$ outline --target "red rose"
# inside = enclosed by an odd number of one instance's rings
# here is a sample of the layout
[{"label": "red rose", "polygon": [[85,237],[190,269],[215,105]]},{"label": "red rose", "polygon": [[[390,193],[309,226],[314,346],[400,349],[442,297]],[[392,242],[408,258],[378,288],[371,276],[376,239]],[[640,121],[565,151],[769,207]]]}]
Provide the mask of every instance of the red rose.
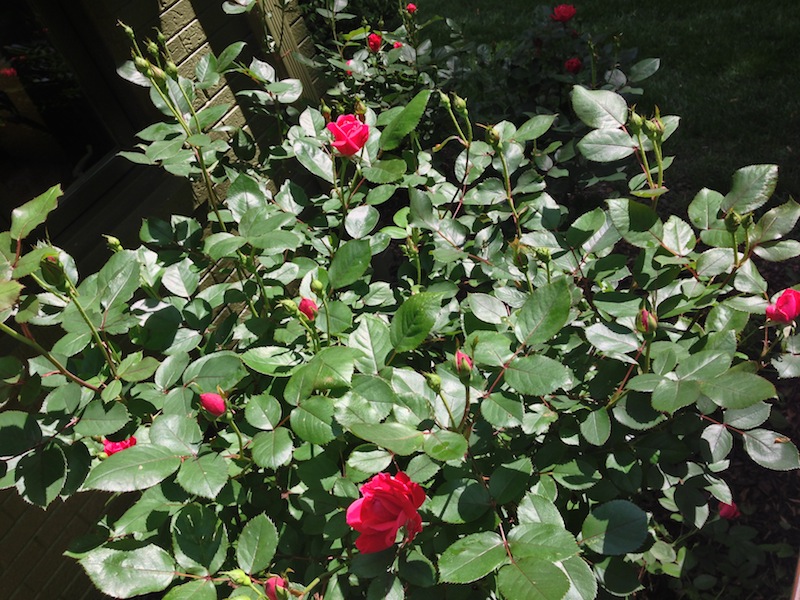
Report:
[{"label": "red rose", "polygon": [[456,368],[459,373],[468,374],[472,370],[473,366],[473,362],[471,358],[465,353],[460,350],[458,350],[455,355],[455,362]]},{"label": "red rose", "polygon": [[783,291],[774,304],[770,304],[766,309],[766,315],[768,319],[776,322],[789,324],[794,321],[800,314],[800,292],[791,288]]},{"label": "red rose", "polygon": [[410,14],[414,14],[417,10],[417,6],[413,3],[409,3],[406,7],[406,11]]},{"label": "red rose", "polygon": [[135,437],[131,436],[130,438],[118,442],[114,442],[104,439],[103,442],[104,452],[109,456],[128,448],[136,445],[137,441]]},{"label": "red rose", "polygon": [[201,393],[200,398],[202,407],[208,412],[215,417],[222,416],[226,410],[226,402],[223,397],[216,393]]},{"label": "red rose", "polygon": [[[346,64],[349,66],[352,66],[353,62],[353,60],[351,59],[349,59]],[[353,75],[352,74],[352,71],[350,70],[346,70],[346,74],[349,76]]]},{"label": "red rose", "polygon": [[8,67],[0,69],[0,77],[15,77],[17,76],[17,72],[15,68],[11,67]]},{"label": "red rose", "polygon": [[399,471],[395,477],[385,473],[379,473],[361,487],[362,497],[352,503],[347,509],[346,518],[347,523],[360,534],[356,541],[357,548],[363,553],[379,552],[393,546],[399,529],[405,527],[405,540],[409,542],[422,530],[422,522],[418,510],[425,499],[425,493],[419,485],[411,481],[405,473]]},{"label": "red rose", "polygon": [[382,38],[381,34],[377,33],[370,33],[367,40],[369,49],[373,52],[377,52],[380,50],[382,43]]},{"label": "red rose", "polygon": [[402,47],[403,45],[401,42],[397,41],[396,40],[393,44],[393,48],[397,49]]},{"label": "red rose", "polygon": [[565,70],[571,73],[576,74],[580,71],[582,67],[582,63],[580,59],[576,57],[574,57],[565,61],[564,66]]},{"label": "red rose", "polygon": [[561,4],[554,7],[551,17],[553,21],[565,23],[572,19],[575,15],[577,11],[573,5],[569,4]]},{"label": "red rose", "polygon": [[736,505],[733,501],[729,504],[720,501],[718,509],[720,517],[721,517],[727,520],[732,520],[736,519],[741,516],[741,513]]},{"label": "red rose", "polygon": [[326,127],[334,136],[333,146],[342,156],[351,156],[357,153],[365,144],[369,137],[369,126],[361,122],[355,115],[340,115],[335,122],[328,123]]},{"label": "red rose", "polygon": [[314,320],[315,317],[318,311],[318,307],[316,303],[312,300],[307,298],[302,298],[299,304],[299,311],[305,315],[309,320]]},{"label": "red rose", "polygon": [[277,589],[286,589],[287,583],[285,579],[281,577],[273,576],[268,579],[265,584],[265,589],[266,595],[269,600],[278,600],[278,595]]}]

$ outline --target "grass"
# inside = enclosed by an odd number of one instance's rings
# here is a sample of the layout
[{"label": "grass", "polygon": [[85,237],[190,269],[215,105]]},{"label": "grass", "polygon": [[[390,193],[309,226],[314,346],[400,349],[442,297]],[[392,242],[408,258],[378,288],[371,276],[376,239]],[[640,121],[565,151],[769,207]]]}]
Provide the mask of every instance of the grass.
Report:
[{"label": "grass", "polygon": [[[645,95],[638,105],[646,111],[658,104],[663,114],[681,115],[681,128],[666,144],[666,152],[677,157],[667,176],[667,186],[688,200],[703,186],[727,193],[734,170],[752,163],[774,163],[780,166],[779,196],[800,197],[800,169],[794,169],[800,150],[796,136],[800,129],[800,61],[796,60],[796,40],[800,39],[800,13],[795,0],[778,0],[768,3],[757,0],[692,0],[674,0],[668,3],[646,3],[635,0],[575,0],[581,30],[601,35],[621,33],[624,47],[638,47],[640,57],[660,57],[661,70],[644,83]],[[501,4],[484,0],[420,0],[420,10],[456,19],[463,24],[466,37],[484,41],[508,38],[526,27],[525,15],[532,14],[532,3],[522,0],[507,0]]]}]

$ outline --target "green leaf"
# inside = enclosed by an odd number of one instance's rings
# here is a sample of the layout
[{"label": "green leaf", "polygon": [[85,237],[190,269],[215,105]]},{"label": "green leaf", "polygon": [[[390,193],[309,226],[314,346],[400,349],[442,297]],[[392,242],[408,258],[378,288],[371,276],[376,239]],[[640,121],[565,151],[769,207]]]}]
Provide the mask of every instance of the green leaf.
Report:
[{"label": "green leaf", "polygon": [[334,335],[340,334],[352,328],[353,314],[349,306],[343,302],[339,301],[328,301],[327,306],[323,305],[320,309],[316,319],[316,326],[324,333]]},{"label": "green leaf", "polygon": [[626,500],[613,500],[597,507],[588,515],[584,521],[581,532],[584,544],[599,554],[612,555],[620,555],[636,551],[645,540],[647,533],[647,516],[645,512],[632,503]]},{"label": "green leaf", "polygon": [[423,292],[410,297],[399,307],[392,320],[390,328],[390,342],[396,353],[403,352],[415,349],[423,342],[434,325],[441,305],[441,294],[429,292]]},{"label": "green leaf", "polygon": [[13,210],[11,214],[11,221],[10,234],[13,240],[21,240],[27,237],[35,228],[44,223],[49,213],[56,208],[58,198],[63,194],[60,184],[57,184],[32,200]]},{"label": "green leaf", "polygon": [[404,424],[391,422],[378,424],[364,423],[353,423],[348,428],[355,436],[402,456],[410,455],[418,451],[423,447],[424,439],[424,433]]},{"label": "green leaf", "polygon": [[552,563],[534,558],[524,558],[503,567],[498,574],[498,585],[503,598],[507,600],[562,600],[570,587],[570,582],[565,573]]},{"label": "green leaf", "polygon": [[551,523],[528,523],[517,525],[508,534],[508,542],[515,560],[522,558],[535,558],[553,562],[564,560],[579,553],[579,548],[573,535],[560,525]]},{"label": "green leaf", "polygon": [[516,316],[516,320],[514,330],[518,340],[522,343],[530,346],[547,341],[561,330],[568,321],[571,302],[571,297],[566,278],[562,277],[549,284],[543,286],[534,290]]},{"label": "green leaf", "polygon": [[766,212],[757,222],[752,238],[752,243],[758,243],[778,239],[791,232],[800,218],[800,205],[790,198],[787,202]]},{"label": "green leaf", "polygon": [[549,130],[558,115],[536,115],[524,123],[520,127],[513,136],[513,139],[518,142],[523,142],[537,139]]},{"label": "green leaf", "polygon": [[424,452],[432,458],[444,462],[463,459],[468,449],[468,442],[464,436],[456,432],[441,430],[434,430],[425,436],[423,447]]},{"label": "green leaf", "polygon": [[253,461],[259,466],[265,468],[276,469],[281,466],[288,464],[292,457],[293,448],[294,450],[292,439],[288,429],[283,427],[279,427],[272,431],[258,433],[253,439],[252,450]]},{"label": "green leaf", "polygon": [[446,549],[439,560],[440,581],[446,583],[453,583],[464,584],[479,580],[506,562],[507,557],[503,541],[498,534],[489,531],[469,535],[457,541]]},{"label": "green leaf", "polygon": [[430,499],[428,506],[432,514],[446,523],[457,524],[475,521],[485,514],[491,506],[491,498],[485,487],[474,480],[468,479],[449,480],[438,487],[435,493]]},{"label": "green leaf", "polygon": [[334,167],[332,156],[320,146],[312,142],[301,139],[293,141],[292,148],[296,157],[303,167],[313,174],[332,184],[334,183],[333,172]]},{"label": "green leaf", "polygon": [[0,311],[5,311],[13,307],[17,302],[24,286],[16,281],[2,281],[0,284]]},{"label": "green leaf", "polygon": [[392,348],[388,326],[380,319],[372,315],[365,315],[356,330],[351,333],[348,339],[348,346],[363,353],[355,359],[355,367],[363,373],[376,374],[385,366],[386,357]]},{"label": "green leaf", "polygon": [[332,427],[334,407],[330,399],[322,396],[315,396],[303,400],[291,411],[290,420],[292,430],[303,440],[319,445],[325,445],[337,437]]},{"label": "green leaf", "polygon": [[615,129],[595,129],[582,138],[578,143],[577,147],[583,156],[589,160],[597,162],[613,162],[631,156],[634,152],[636,144],[629,134],[621,130]]},{"label": "green leaf", "polygon": [[137,254],[129,250],[124,250],[113,254],[99,272],[97,278],[97,289],[101,291],[100,296],[100,302],[106,309],[116,304],[128,302],[138,288],[140,280],[140,266],[137,258]]},{"label": "green leaf", "polygon": [[202,391],[215,391],[217,387],[227,390],[233,389],[237,383],[248,374],[239,355],[231,351],[221,351],[208,354],[191,363],[184,371],[182,380],[185,386],[193,382],[197,384]]},{"label": "green leaf", "polygon": [[224,525],[215,512],[208,506],[193,503],[184,507],[173,517],[171,531],[172,535],[174,556],[179,565],[193,572],[199,570],[205,574],[211,575],[217,572],[224,562],[228,546],[228,540]]},{"label": "green leaf", "polygon": [[723,201],[723,197],[720,193],[703,187],[695,196],[688,208],[688,214],[691,221],[694,226],[699,229],[710,229],[719,219],[718,215]]},{"label": "green leaf", "polygon": [[515,390],[523,394],[535,396],[542,396],[550,394],[560,388],[569,389],[572,378],[570,370],[558,361],[542,355],[534,355],[515,359],[509,365],[504,376],[507,383]]},{"label": "green leaf", "polygon": [[237,543],[236,555],[238,566],[247,573],[257,573],[269,567],[277,548],[278,534],[275,526],[265,514],[260,514],[248,521],[242,530]]},{"label": "green leaf", "polygon": [[174,414],[165,414],[155,418],[150,429],[150,443],[169,449],[180,456],[192,455],[196,453],[203,438],[203,434],[195,418],[191,416]]},{"label": "green leaf", "polygon": [[42,433],[39,425],[34,415],[25,412],[13,410],[7,410],[0,413],[0,456],[13,456],[22,454],[39,443],[42,439]]},{"label": "green leaf", "polygon": [[753,461],[763,467],[774,470],[784,471],[796,469],[800,469],[800,458],[797,447],[785,436],[766,429],[754,429],[744,433],[744,448]]},{"label": "green leaf", "polygon": [[159,361],[152,356],[142,357],[142,352],[137,352],[126,357],[120,364],[117,370],[117,374],[124,380],[130,382],[134,382],[143,381],[149,378],[155,373],[159,366]]},{"label": "green leaf", "polygon": [[427,105],[432,90],[423,90],[418,93],[388,125],[384,129],[381,134],[380,143],[381,150],[392,150],[398,147],[403,139],[410,133],[415,130],[421,119]]},{"label": "green leaf", "polygon": [[216,65],[219,72],[221,73],[230,66],[242,51],[246,44],[245,42],[238,41],[240,42],[235,42],[226,47],[219,55]]},{"label": "green leaf", "polygon": [[622,198],[608,200],[608,212],[615,227],[625,240],[635,246],[642,248],[651,248],[660,247],[660,240],[663,234],[663,225],[655,212],[650,207],[638,202],[632,201]]},{"label": "green leaf", "polygon": [[166,357],[156,370],[154,381],[157,387],[163,391],[167,391],[179,380],[190,360],[188,353],[178,353]]},{"label": "green leaf", "polygon": [[370,243],[366,240],[352,240],[343,244],[335,253],[328,272],[330,283],[333,289],[339,289],[350,285],[358,280],[364,273],[370,264],[371,258]]},{"label": "green leaf", "polygon": [[611,430],[611,423],[606,406],[599,409],[589,412],[586,417],[580,424],[580,431],[584,438],[591,444],[597,446],[603,446],[610,436]]},{"label": "green leaf", "polygon": [[502,324],[504,320],[508,320],[508,310],[503,302],[488,294],[480,293],[472,293],[467,296],[467,301],[472,312],[478,319],[486,323],[495,324]]},{"label": "green leaf", "polygon": [[84,410],[78,422],[75,427],[75,431],[80,434],[86,436],[98,436],[111,434],[116,432],[123,428],[130,420],[130,416],[127,410],[123,404],[114,402],[107,405],[101,399],[91,400]]},{"label": "green leaf", "polygon": [[353,374],[355,359],[358,353],[350,348],[336,347],[329,347],[322,350],[313,357],[309,362],[294,373],[287,384],[284,393],[284,399],[295,405],[312,394],[315,390],[345,390],[349,388]]},{"label": "green leaf", "polygon": [[637,62],[630,67],[628,75],[628,80],[631,82],[639,82],[653,75],[660,68],[660,59],[656,58],[648,58]]},{"label": "green leaf", "polygon": [[180,585],[169,590],[162,600],[218,600],[216,588],[212,580],[198,579]]},{"label": "green leaf", "polygon": [[523,457],[515,461],[508,463],[500,464],[494,471],[489,480],[489,492],[497,504],[505,504],[509,502],[518,500],[528,487],[528,483],[533,469],[531,460],[527,457]]},{"label": "green leaf", "polygon": [[243,353],[241,356],[242,361],[249,367],[259,373],[280,377],[290,376],[300,362],[300,358],[291,350],[283,347],[273,346],[252,348]]},{"label": "green leaf", "polygon": [[627,103],[623,97],[613,92],[606,90],[590,90],[581,86],[574,85],[571,94],[572,106],[577,116],[587,125],[595,129],[608,129],[617,130],[626,123],[628,116],[628,108]]},{"label": "green leaf", "polygon": [[58,497],[64,486],[66,479],[66,462],[64,454],[59,447],[50,445],[44,449],[23,456],[16,465],[15,473],[17,490],[20,496],[30,503],[45,508]]},{"label": "green leaf", "polygon": [[550,523],[558,525],[562,528],[564,527],[564,521],[556,505],[549,499],[542,495],[533,493],[528,493],[518,505],[517,514],[519,524],[534,523]]},{"label": "green leaf", "polygon": [[387,159],[376,161],[368,167],[363,168],[362,172],[365,178],[372,183],[379,184],[386,184],[395,182],[401,179],[405,174],[407,165],[404,160],[400,159],[389,158]]},{"label": "green leaf", "polygon": [[189,493],[214,500],[228,481],[228,462],[219,454],[212,452],[198,456],[191,456],[183,461],[177,475],[176,480],[179,485]]},{"label": "green leaf", "polygon": [[702,432],[701,437],[707,444],[707,449],[703,448],[704,452],[704,456],[707,456],[708,463],[715,463],[725,459],[733,447],[733,438],[730,432],[726,426],[717,424],[711,424]]},{"label": "green leaf", "polygon": [[170,449],[153,445],[137,445],[114,454],[94,468],[84,483],[84,488],[115,492],[125,492],[146,489],[162,481],[174,473],[181,466],[181,457],[177,455]]},{"label": "green leaf", "polygon": [[[367,205],[363,205],[349,211],[345,220],[345,228],[348,234],[355,239],[359,239],[369,235],[378,223],[380,216],[379,211],[372,206]],[[405,171],[405,162],[403,168]]]},{"label": "green leaf", "polygon": [[775,189],[778,178],[778,169],[777,165],[764,164],[766,165],[753,165],[744,167],[734,172],[731,190],[724,198],[721,207],[726,212],[733,210],[743,215],[760,207],[768,201]]},{"label": "green leaf", "polygon": [[597,597],[598,587],[597,580],[592,570],[581,557],[575,556],[561,562],[561,567],[565,572],[570,581],[570,588],[563,600],[593,600]]},{"label": "green leaf", "polygon": [[129,551],[125,551],[102,547],[91,551],[79,560],[80,563],[96,587],[102,592],[116,598],[129,598],[165,590],[172,582],[175,575],[175,565],[170,555],[160,547],[151,544]]},{"label": "green leaf", "polygon": [[752,373],[733,371],[728,371],[722,375],[701,383],[701,391],[719,406],[732,409],[741,409],[746,408],[760,401],[775,397],[776,393],[774,386],[767,380]]},{"label": "green leaf", "polygon": [[681,408],[695,403],[701,395],[701,384],[693,380],[674,380],[665,378],[658,383],[652,393],[652,405],[655,410],[665,412],[674,413]]}]

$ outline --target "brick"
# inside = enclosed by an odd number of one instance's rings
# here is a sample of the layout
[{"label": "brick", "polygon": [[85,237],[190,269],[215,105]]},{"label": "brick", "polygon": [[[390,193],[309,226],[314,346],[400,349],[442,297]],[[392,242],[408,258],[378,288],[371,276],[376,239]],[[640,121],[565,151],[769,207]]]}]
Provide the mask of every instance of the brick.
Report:
[{"label": "brick", "polygon": [[192,6],[190,0],[179,0],[161,15],[160,20],[160,27],[165,36],[171,37],[185,28],[196,19],[196,15]]}]

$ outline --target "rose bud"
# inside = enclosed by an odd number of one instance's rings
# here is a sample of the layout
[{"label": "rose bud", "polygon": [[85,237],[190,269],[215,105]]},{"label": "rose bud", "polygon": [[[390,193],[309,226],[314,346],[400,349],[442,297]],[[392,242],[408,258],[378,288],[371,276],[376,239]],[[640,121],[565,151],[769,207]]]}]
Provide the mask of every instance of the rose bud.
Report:
[{"label": "rose bud", "polygon": [[381,34],[377,33],[370,33],[367,40],[369,50],[376,54],[380,49],[382,44],[382,38]]},{"label": "rose bud", "polygon": [[285,594],[279,595],[278,589],[286,590],[288,584],[284,578],[277,576],[273,576],[268,579],[265,584],[265,591],[266,595],[269,600],[277,600],[281,597],[285,597]]},{"label": "rose bud", "polygon": [[800,314],[800,292],[790,288],[783,291],[774,304],[769,304],[766,309],[766,315],[769,320],[780,323],[789,324],[793,322]]},{"label": "rose bud", "polygon": [[472,371],[473,367],[473,362],[471,358],[465,353],[460,350],[458,350],[455,355],[455,365],[458,372],[463,375],[468,375]]},{"label": "rose bud", "polygon": [[305,315],[308,320],[314,320],[316,315],[318,311],[318,307],[316,303],[312,300],[307,298],[302,298],[299,304],[298,308],[301,313]]},{"label": "rose bud", "polygon": [[733,501],[729,504],[722,502],[719,503],[719,508],[718,508],[720,517],[721,517],[727,520],[732,520],[736,519],[742,515],[738,508],[736,504]]},{"label": "rose bud", "polygon": [[220,394],[207,392],[200,394],[201,405],[205,410],[216,418],[221,416],[225,413],[227,408],[225,399]]},{"label": "rose bud", "polygon": [[116,442],[110,441],[107,439],[103,440],[103,451],[108,457],[116,453],[136,445],[137,441],[135,437],[132,436],[124,440]]},{"label": "rose bud", "polygon": [[406,11],[410,14],[414,14],[417,10],[417,6],[413,3],[409,3],[406,7]]}]

